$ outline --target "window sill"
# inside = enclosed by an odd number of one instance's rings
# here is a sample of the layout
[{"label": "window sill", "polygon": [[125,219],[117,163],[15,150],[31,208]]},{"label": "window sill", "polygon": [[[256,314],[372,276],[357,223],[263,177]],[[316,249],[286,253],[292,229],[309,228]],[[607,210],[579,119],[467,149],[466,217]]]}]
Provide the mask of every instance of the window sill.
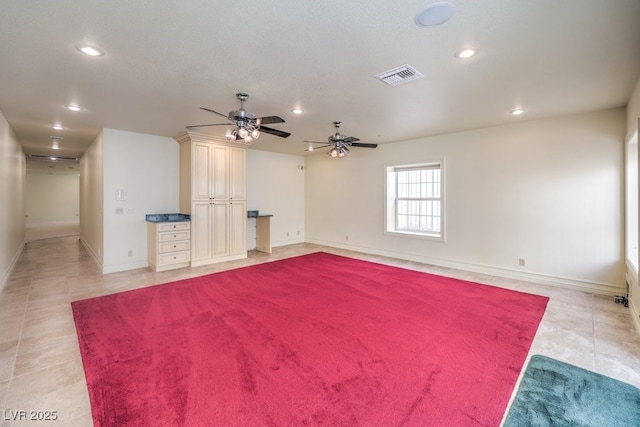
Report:
[{"label": "window sill", "polygon": [[445,241],[444,236],[445,235],[427,234],[409,232],[393,231],[386,230],[384,233],[386,235],[413,239],[422,240],[434,241],[443,242]]}]

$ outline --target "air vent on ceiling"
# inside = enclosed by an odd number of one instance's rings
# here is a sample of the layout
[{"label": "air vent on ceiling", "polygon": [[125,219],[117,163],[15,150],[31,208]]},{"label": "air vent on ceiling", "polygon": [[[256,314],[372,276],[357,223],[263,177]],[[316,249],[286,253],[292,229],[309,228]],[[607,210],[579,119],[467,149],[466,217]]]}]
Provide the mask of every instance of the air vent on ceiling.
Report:
[{"label": "air vent on ceiling", "polygon": [[41,155],[31,154],[30,153],[29,158],[36,160],[53,161],[51,160],[61,161],[65,161],[78,162],[78,158],[70,157],[65,157],[53,156]]},{"label": "air vent on ceiling", "polygon": [[378,74],[375,77],[392,86],[396,86],[402,84],[422,78],[424,75],[409,65],[405,64],[388,71]]}]

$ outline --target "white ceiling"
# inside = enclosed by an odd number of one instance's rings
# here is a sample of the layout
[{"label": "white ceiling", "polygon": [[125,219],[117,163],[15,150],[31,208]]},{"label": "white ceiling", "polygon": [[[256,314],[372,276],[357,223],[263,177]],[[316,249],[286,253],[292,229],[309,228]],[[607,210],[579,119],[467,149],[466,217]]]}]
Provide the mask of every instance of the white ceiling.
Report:
[{"label": "white ceiling", "polygon": [[[334,131],[333,120],[343,120],[342,133],[372,143],[383,143],[545,117],[625,106],[640,74],[640,0],[451,0],[456,8],[453,18],[442,26],[427,28],[416,26],[413,16],[432,1],[426,0],[387,1],[301,0],[164,0],[144,1],[62,0],[50,1],[0,0],[0,108],[28,154],[52,155],[50,135],[61,135],[59,156],[80,156],[103,127],[173,137],[183,133],[186,125],[221,122],[222,118],[198,109],[204,106],[225,114],[240,107],[234,93],[242,90],[251,94],[245,108],[259,116],[279,115],[287,122],[269,126],[293,133],[287,140],[264,134],[252,148],[303,155],[307,140],[325,141]],[[426,77],[392,88],[373,76],[407,63]],[[82,54],[73,46],[84,42],[101,48],[107,54],[93,59]],[[465,61],[453,57],[462,47],[475,47],[479,54]],[[508,112],[519,105],[527,110],[523,116],[513,117]],[[63,107],[76,102],[84,110],[74,114]],[[300,106],[305,112],[297,117],[290,110]],[[50,126],[59,121],[65,129],[57,132]],[[223,135],[225,126],[208,129]]]}]

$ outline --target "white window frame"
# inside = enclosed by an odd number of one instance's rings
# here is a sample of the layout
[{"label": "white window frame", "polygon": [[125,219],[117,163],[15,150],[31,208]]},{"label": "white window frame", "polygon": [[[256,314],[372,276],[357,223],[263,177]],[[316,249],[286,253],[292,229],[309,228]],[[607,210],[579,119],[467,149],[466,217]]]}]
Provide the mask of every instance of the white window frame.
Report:
[{"label": "white window frame", "polygon": [[[439,159],[422,163],[385,166],[385,207],[384,234],[405,237],[437,241],[445,241],[445,164],[444,159]],[[396,192],[397,184],[396,176],[396,171],[416,169],[432,169],[436,168],[440,170],[440,176],[439,197],[429,197],[419,198],[422,200],[439,201],[440,215],[440,228],[439,232],[426,232],[402,230],[398,229],[397,224],[397,212],[396,210],[398,199]]]}]

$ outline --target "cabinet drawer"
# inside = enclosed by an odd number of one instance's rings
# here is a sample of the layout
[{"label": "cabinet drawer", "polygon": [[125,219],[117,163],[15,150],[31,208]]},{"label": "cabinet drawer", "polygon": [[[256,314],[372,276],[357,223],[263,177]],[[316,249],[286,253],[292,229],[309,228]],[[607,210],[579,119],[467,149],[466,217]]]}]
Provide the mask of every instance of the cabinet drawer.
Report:
[{"label": "cabinet drawer", "polygon": [[167,253],[181,251],[190,250],[190,241],[186,240],[187,241],[179,241],[162,243],[158,245],[158,253]]},{"label": "cabinet drawer", "polygon": [[160,232],[171,231],[176,231],[189,230],[190,228],[190,222],[183,222],[179,223],[160,223],[158,227],[158,231]]},{"label": "cabinet drawer", "polygon": [[166,232],[162,232],[158,234],[158,242],[165,242],[183,240],[190,240],[190,230],[186,230],[184,231]]},{"label": "cabinet drawer", "polygon": [[167,265],[179,263],[188,262],[190,261],[190,251],[185,251],[181,252],[176,252],[165,254],[160,254],[159,259],[158,266],[162,266]]}]

